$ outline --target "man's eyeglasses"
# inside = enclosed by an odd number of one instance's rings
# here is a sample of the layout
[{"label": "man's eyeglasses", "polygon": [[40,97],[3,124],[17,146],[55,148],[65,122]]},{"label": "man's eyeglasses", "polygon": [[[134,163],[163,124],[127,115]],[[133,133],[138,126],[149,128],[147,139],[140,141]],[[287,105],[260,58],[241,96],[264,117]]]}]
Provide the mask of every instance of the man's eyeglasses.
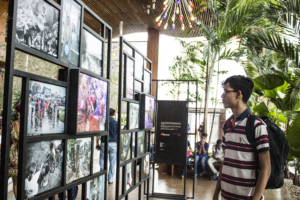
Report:
[{"label": "man's eyeglasses", "polygon": [[234,90],[225,90],[224,89],[223,94],[227,94],[231,92],[237,92]]}]

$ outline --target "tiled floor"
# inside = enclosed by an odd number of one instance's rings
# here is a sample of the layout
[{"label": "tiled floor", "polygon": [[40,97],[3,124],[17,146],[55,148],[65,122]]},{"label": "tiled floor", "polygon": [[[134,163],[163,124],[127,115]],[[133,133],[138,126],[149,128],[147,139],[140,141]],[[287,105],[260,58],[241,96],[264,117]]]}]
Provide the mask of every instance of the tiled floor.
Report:
[{"label": "tiled floor", "polygon": [[[180,174],[175,174],[174,178],[170,176],[170,175],[159,173],[155,169],[155,182],[154,193],[161,193],[176,194],[183,195],[184,182],[181,178]],[[209,180],[209,177],[202,177],[195,181],[195,199],[200,200],[212,200],[214,189],[215,189],[216,181]],[[292,199],[287,190],[283,187],[284,188],[273,190],[265,190],[264,195],[266,200],[290,200]],[[192,189],[193,185],[192,174],[189,174],[187,178],[186,185],[186,195],[191,198],[192,195]],[[115,180],[114,183],[108,185],[108,200],[115,200]],[[138,200],[138,187],[133,192],[129,194],[129,200]],[[152,171],[151,169],[150,180],[150,192],[151,194],[152,182]],[[76,200],[81,200],[81,188],[79,188],[79,192]],[[9,194],[9,200],[14,200],[12,191]],[[157,200],[162,198],[151,198],[149,199]],[[145,195],[142,199],[146,199]]]}]

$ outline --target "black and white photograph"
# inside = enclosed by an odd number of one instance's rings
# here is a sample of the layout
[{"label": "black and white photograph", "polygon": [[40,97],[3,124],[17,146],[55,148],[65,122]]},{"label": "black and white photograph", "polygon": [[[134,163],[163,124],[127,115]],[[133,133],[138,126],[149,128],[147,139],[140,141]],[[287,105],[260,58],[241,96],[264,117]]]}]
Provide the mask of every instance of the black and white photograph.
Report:
[{"label": "black and white photograph", "polygon": [[143,78],[143,74],[144,68],[143,70],[144,58],[138,53],[136,53],[135,56],[135,78],[140,79],[138,80],[142,80]]},{"label": "black and white photograph", "polygon": [[148,176],[149,174],[150,168],[149,155],[146,155],[143,159],[143,165],[142,178],[144,178]]},{"label": "black and white photograph", "polygon": [[131,103],[129,105],[129,129],[134,129],[139,128],[139,104]]},{"label": "black and white photograph", "polygon": [[69,183],[80,178],[90,175],[91,150],[91,138],[89,137],[87,138],[68,139],[67,144],[67,161],[66,178],[66,182]]},{"label": "black and white photograph", "polygon": [[17,42],[38,50],[46,53],[55,57],[57,57],[58,51],[58,43],[59,21],[59,11],[49,4],[44,1],[40,0],[19,0],[18,2],[15,40]]},{"label": "black and white photograph", "polygon": [[28,125],[27,132],[28,136],[47,134],[53,134],[55,133],[60,134],[64,133],[65,119],[65,114],[66,92],[66,88],[54,85],[31,80],[29,83],[29,93],[28,102],[29,106],[28,113]]},{"label": "black and white photograph", "polygon": [[62,185],[63,171],[63,155],[64,145],[62,140],[54,140],[52,141],[46,141],[31,143],[29,142],[26,157],[26,167],[25,190],[25,198],[29,199],[41,193],[54,188],[58,187]]},{"label": "black and white photograph", "polygon": [[128,163],[126,166],[126,191],[133,187],[134,181],[134,179],[133,172],[134,174],[133,165],[132,163]]},{"label": "black and white photograph", "polygon": [[80,36],[81,14],[81,7],[79,4],[72,0],[66,0],[62,1],[63,5],[62,20],[62,25],[61,46],[61,60],[67,63],[74,64],[72,65],[78,66],[79,62],[79,56]]},{"label": "black and white photograph", "polygon": [[95,178],[94,179],[87,182],[86,185],[86,200],[105,200],[105,190],[104,192],[105,186],[105,175],[102,175],[102,176]]},{"label": "black and white photograph", "polygon": [[131,145],[130,147],[131,141],[131,133],[123,133],[122,135],[121,133],[120,140],[121,141],[120,148],[120,161],[123,162],[129,159],[130,159],[131,153]]},{"label": "black and white photograph", "polygon": [[140,155],[144,153],[145,151],[145,133],[144,131],[139,131],[141,132],[138,132],[137,144],[138,142],[137,146],[137,155]]},{"label": "black and white photograph", "polygon": [[144,93],[151,95],[150,91],[151,85],[151,74],[149,72],[145,71],[144,74]]},{"label": "black and white photograph", "polygon": [[81,57],[82,63],[82,68],[86,69],[101,76],[102,76],[102,41],[98,39],[86,30],[83,30],[83,34],[82,49],[82,53]]}]

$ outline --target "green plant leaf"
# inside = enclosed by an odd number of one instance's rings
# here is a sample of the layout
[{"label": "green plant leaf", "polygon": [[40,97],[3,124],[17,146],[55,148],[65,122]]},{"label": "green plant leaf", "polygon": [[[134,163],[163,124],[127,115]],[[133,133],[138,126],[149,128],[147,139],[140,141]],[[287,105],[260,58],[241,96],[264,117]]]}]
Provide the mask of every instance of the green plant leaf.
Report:
[{"label": "green plant leaf", "polygon": [[253,111],[259,114],[260,117],[267,116],[269,112],[269,110],[265,103],[266,102],[262,102],[256,106],[253,107]]},{"label": "green plant leaf", "polygon": [[260,76],[254,79],[254,83],[258,85],[261,88],[267,90],[272,90],[284,84],[284,80],[281,76],[272,74],[268,74],[264,76]]},{"label": "green plant leaf", "polygon": [[300,112],[295,118],[295,119],[289,127],[286,133],[286,137],[290,146],[290,151],[291,155],[296,156],[294,157],[300,158],[300,142],[299,138],[300,130],[300,122],[299,124],[300,118]]}]

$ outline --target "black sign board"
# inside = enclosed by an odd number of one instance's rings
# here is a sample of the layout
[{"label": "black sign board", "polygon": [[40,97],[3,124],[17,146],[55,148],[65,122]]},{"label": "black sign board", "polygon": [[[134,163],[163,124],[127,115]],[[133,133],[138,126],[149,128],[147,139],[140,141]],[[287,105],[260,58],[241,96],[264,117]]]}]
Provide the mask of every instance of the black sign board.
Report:
[{"label": "black sign board", "polygon": [[187,130],[188,108],[188,102],[182,101],[157,101],[157,125],[156,140],[155,159],[155,163],[164,164],[184,165],[186,163],[187,139]]}]

